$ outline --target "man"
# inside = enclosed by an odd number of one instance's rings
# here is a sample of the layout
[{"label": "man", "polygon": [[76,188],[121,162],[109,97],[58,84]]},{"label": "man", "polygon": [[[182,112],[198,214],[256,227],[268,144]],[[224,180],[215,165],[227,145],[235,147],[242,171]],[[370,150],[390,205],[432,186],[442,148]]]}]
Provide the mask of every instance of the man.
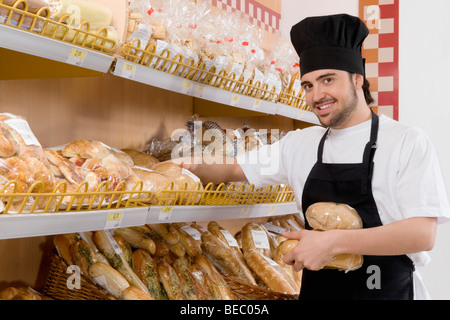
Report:
[{"label": "man", "polygon": [[[378,117],[369,107],[370,102],[361,51],[362,44],[369,31],[359,18],[343,14],[308,18],[295,25],[291,32],[291,40],[300,57],[301,80],[308,104],[326,129],[318,126],[292,132],[276,143],[254,152],[260,163],[277,162],[277,170],[269,174],[261,174],[262,165],[248,163],[248,155],[239,157],[234,165],[184,165],[203,180],[220,182],[246,180],[258,187],[265,185],[287,183],[293,188],[299,208],[304,213],[310,205],[319,202],[345,203],[356,209],[363,221],[363,230],[333,230],[322,232],[312,231],[306,222],[306,229],[284,234],[289,238],[300,240],[299,245],[285,256],[285,261],[303,272],[300,299],[424,299],[429,298],[414,267],[426,265],[429,259],[426,251],[433,249],[437,224],[450,218],[450,209],[436,154],[427,136],[418,128],[410,128],[384,116]],[[322,268],[336,256],[343,253],[364,255],[364,265],[358,270],[347,272]],[[371,275],[378,277],[376,285],[370,285]]]}]

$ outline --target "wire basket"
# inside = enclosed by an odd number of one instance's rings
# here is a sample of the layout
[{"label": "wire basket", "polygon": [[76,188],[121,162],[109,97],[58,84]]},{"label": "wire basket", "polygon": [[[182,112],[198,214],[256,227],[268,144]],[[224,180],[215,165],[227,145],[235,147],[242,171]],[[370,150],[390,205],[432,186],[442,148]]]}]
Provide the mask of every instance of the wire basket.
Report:
[{"label": "wire basket", "polygon": [[42,192],[45,184],[41,181],[34,182],[25,193],[17,192],[18,185],[16,181],[12,180],[3,185],[0,191],[0,213],[6,214],[11,213],[15,214],[26,213],[57,212],[65,211],[66,212],[79,211],[100,210],[149,206],[154,200],[154,192],[143,190],[143,183],[140,181],[130,188],[126,185],[125,181],[120,181],[112,191],[106,181],[102,182],[94,191],[88,191],[89,187],[87,182],[83,182],[77,186],[76,190],[68,192],[68,183],[64,182],[58,183],[52,191],[47,193]]},{"label": "wire basket", "polygon": [[68,279],[71,274],[67,272],[68,265],[59,257],[55,254],[51,255],[48,274],[46,281],[42,290],[43,294],[57,300],[118,300],[116,298],[102,289],[84,276],[80,274],[80,282],[79,289],[76,288],[70,289],[68,285]]},{"label": "wire basket", "polygon": [[19,29],[28,32],[72,44],[78,46],[102,52],[103,53],[112,55],[116,49],[117,43],[114,39],[107,37],[110,31],[106,26],[97,30],[93,30],[87,21],[82,21],[78,27],[72,27],[67,24],[72,20],[69,14],[63,15],[58,21],[50,19],[50,9],[47,7],[42,7],[35,13],[29,12],[27,0],[17,0],[11,5],[6,5],[0,0],[0,24]]}]

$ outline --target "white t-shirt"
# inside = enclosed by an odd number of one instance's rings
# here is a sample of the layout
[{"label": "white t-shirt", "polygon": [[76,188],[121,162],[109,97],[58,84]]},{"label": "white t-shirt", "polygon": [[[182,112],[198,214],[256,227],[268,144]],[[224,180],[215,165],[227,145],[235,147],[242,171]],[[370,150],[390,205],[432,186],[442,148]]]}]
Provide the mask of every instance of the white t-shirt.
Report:
[{"label": "white t-shirt", "polygon": [[[438,217],[438,223],[450,221],[450,206],[436,153],[428,137],[422,130],[406,126],[381,114],[376,150],[374,160],[374,171],[372,181],[372,191],[383,225],[414,217]],[[237,159],[248,180],[257,187],[269,185],[287,184],[291,186],[295,194],[298,207],[301,211],[301,201],[303,188],[310,172],[317,160],[318,145],[325,132],[324,128],[318,126],[290,132],[282,139],[272,145],[238,156]],[[361,163],[365,147],[370,138],[371,120],[352,127],[343,129],[331,129],[325,142],[323,158],[323,163]],[[408,255],[416,266],[422,267],[431,260],[425,251]]]}]

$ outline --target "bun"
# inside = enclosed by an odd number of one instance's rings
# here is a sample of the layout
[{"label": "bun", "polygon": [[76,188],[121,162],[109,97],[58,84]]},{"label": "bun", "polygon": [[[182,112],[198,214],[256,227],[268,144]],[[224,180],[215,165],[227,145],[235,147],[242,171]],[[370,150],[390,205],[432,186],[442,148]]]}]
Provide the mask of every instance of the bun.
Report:
[{"label": "bun", "polygon": [[[308,207],[305,215],[308,222],[313,229],[322,231],[336,229],[346,230],[361,229],[363,226],[362,221],[356,210],[348,205],[328,202],[319,202]],[[333,258],[331,262],[324,267],[324,269],[336,269],[347,272],[355,270],[361,267],[363,263],[363,255],[347,254],[342,254]]]},{"label": "bun", "polygon": [[356,210],[348,205],[328,202],[319,202],[308,207],[305,215],[308,222],[313,229],[319,230],[344,229],[342,230],[361,229],[363,226],[362,221]]}]

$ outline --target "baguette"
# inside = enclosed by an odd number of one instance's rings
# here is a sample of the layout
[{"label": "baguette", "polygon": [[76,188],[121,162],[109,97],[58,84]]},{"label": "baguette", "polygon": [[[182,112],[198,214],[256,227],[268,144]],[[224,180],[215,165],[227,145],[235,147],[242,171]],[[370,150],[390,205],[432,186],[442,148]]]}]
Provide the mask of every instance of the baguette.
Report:
[{"label": "baguette", "polygon": [[73,263],[79,267],[82,275],[89,277],[89,270],[90,266],[96,262],[96,257],[94,252],[89,245],[85,240],[80,240],[70,245],[70,252],[72,259]]},{"label": "baguette", "polygon": [[140,289],[134,286],[130,286],[124,290],[122,294],[122,299],[125,300],[155,300],[155,299],[151,297],[151,296]]},{"label": "baguette", "polygon": [[[272,253],[274,250],[273,243],[270,239],[269,235],[264,227],[258,224],[253,222],[249,222],[242,228],[241,233],[242,248],[244,256],[246,251],[254,250],[260,253],[269,258],[272,258]],[[268,247],[264,248],[259,245],[255,244],[254,234],[253,231],[259,232],[262,236],[266,235],[268,243]],[[247,264],[248,262],[246,258]]]},{"label": "baguette", "polygon": [[130,244],[130,246],[136,249],[142,249],[147,250],[150,254],[154,254],[156,249],[154,241],[150,238],[143,232],[141,230],[143,229],[131,227],[127,227],[125,228],[117,228],[114,232],[121,237]]},{"label": "baguette", "polygon": [[256,282],[250,271],[246,266],[242,264],[238,257],[235,256],[231,250],[230,247],[225,244],[218,238],[209,232],[201,235],[202,242],[201,246],[204,255],[208,257],[211,262],[224,274],[234,276],[238,278],[247,283],[256,284]]},{"label": "baguette", "polygon": [[172,264],[172,266],[178,277],[182,285],[183,293],[187,300],[204,300],[204,297],[198,287],[197,282],[194,276],[189,269],[185,259],[181,258],[176,258]]},{"label": "baguette", "polygon": [[131,247],[129,243],[122,237],[116,234],[113,237],[116,242],[122,251],[126,260],[131,267],[132,265],[132,256],[133,252]]},{"label": "baguette", "polygon": [[171,225],[167,223],[163,223],[159,224],[151,224],[147,225],[148,227],[156,233],[165,241],[169,244],[174,244],[179,242],[179,238],[178,234],[173,231]]},{"label": "baguette", "polygon": [[188,256],[193,257],[197,255],[202,253],[202,250],[199,242],[194,239],[184,230],[175,226],[171,229],[178,234],[179,239],[179,243],[184,247],[185,251]]},{"label": "baguette", "polygon": [[209,275],[201,269],[199,265],[194,263],[189,265],[189,269],[190,269],[192,274],[195,278],[198,286],[203,294],[205,300],[221,300],[221,296],[220,291],[217,284],[213,281]]},{"label": "baguette", "polygon": [[70,252],[70,246],[79,240],[79,236],[77,234],[73,233],[68,233],[70,234],[65,234],[55,235],[53,239],[53,242],[58,253],[58,254],[64,261],[67,265],[71,265],[75,262],[72,261],[72,256]]},{"label": "baguette", "polygon": [[133,269],[136,274],[147,288],[149,292],[151,297],[158,300],[166,300],[167,296],[161,286],[157,270],[157,263],[146,250],[138,249],[133,252]]},{"label": "baguette", "polygon": [[217,284],[217,288],[220,294],[221,300],[234,300],[235,296],[219,272],[214,265],[206,256],[202,255],[198,255],[194,257],[194,263],[198,265],[211,279],[215,283]]},{"label": "baguette", "polygon": [[96,245],[99,249],[104,255],[107,259],[111,266],[118,270],[126,279],[130,284],[135,286],[141,289],[148,294],[148,290],[142,282],[137,276],[134,272],[131,267],[128,263],[122,251],[114,247],[118,245],[113,243],[107,234],[105,230],[94,231],[93,238]]},{"label": "baguette", "polygon": [[267,286],[270,290],[281,293],[286,294],[299,294],[296,290],[292,279],[290,279],[288,274],[277,264],[272,260],[268,258],[263,256],[259,251],[255,250],[248,250],[244,252],[244,256],[248,264],[257,275]]},{"label": "baguette", "polygon": [[125,278],[121,273],[109,265],[102,262],[95,262],[89,269],[89,273],[94,282],[100,286],[108,292],[117,298],[122,298],[124,290],[130,286],[129,282]]},{"label": "baguette", "polygon": [[162,284],[170,300],[184,300],[186,299],[184,295],[182,290],[182,286],[181,282],[176,273],[169,263],[162,259],[158,264],[158,273]]}]

